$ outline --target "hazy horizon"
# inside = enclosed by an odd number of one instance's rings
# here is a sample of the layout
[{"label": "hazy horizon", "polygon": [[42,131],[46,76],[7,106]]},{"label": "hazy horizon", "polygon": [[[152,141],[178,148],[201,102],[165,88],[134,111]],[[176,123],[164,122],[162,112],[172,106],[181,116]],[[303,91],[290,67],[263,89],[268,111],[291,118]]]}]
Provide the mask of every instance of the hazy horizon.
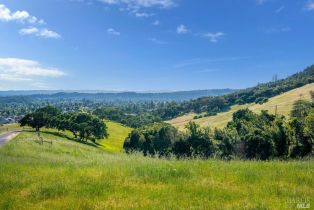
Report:
[{"label": "hazy horizon", "polygon": [[207,91],[226,90],[239,90],[237,89],[223,88],[221,89],[212,89],[186,90],[148,90],[144,91],[138,90],[83,90],[85,89],[77,90],[65,90],[59,89],[61,90],[55,89],[48,89],[44,90],[46,89],[39,90],[41,89],[25,90],[18,90],[20,89],[14,90],[0,90],[0,92],[44,92],[63,93],[61,92],[70,93],[129,93],[127,92],[134,93],[138,93],[142,94],[149,93],[167,93],[184,92],[203,91]]}]

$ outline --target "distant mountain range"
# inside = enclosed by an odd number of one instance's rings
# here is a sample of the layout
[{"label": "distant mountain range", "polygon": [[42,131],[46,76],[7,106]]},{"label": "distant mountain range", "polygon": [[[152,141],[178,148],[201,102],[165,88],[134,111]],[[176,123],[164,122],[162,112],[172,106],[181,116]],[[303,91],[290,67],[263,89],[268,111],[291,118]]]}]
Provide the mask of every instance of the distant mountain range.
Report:
[{"label": "distant mountain range", "polygon": [[108,91],[86,90],[75,91],[69,90],[64,91],[52,90],[40,90],[18,91],[0,91],[0,97],[16,97],[20,96],[28,98],[47,99],[53,100],[54,99],[68,99],[79,100],[84,99],[88,100],[111,101],[152,101],[150,100],[159,101],[184,101],[198,98],[206,96],[219,96],[228,94],[237,91],[232,89],[212,89],[208,90],[201,90],[185,91],[163,92],[128,92]]},{"label": "distant mountain range", "polygon": [[20,96],[39,95],[50,95],[60,93],[88,93],[92,94],[99,93],[116,93],[129,92],[127,91],[113,91],[95,90],[7,90],[5,91],[0,91],[0,96]]}]

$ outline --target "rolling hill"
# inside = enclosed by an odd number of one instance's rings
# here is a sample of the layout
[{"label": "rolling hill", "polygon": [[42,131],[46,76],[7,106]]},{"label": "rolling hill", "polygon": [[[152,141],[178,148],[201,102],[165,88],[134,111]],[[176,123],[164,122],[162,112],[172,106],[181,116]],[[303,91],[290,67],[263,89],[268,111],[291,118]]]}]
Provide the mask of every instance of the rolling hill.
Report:
[{"label": "rolling hill", "polygon": [[195,116],[198,116],[194,113],[190,113],[171,120],[167,122],[175,126],[180,130],[184,130],[186,125],[189,121],[193,121],[197,123],[203,127],[212,127],[212,128],[216,127],[221,128],[227,125],[227,124],[232,118],[233,113],[239,109],[248,108],[253,111],[257,113],[263,110],[268,110],[269,112],[274,114],[277,106],[277,113],[283,115],[288,116],[292,108],[294,102],[299,99],[310,100],[310,92],[314,90],[314,83],[311,83],[302,87],[292,90],[271,98],[265,103],[260,105],[255,103],[242,105],[236,105],[232,106],[230,110],[226,112],[221,112],[214,116],[199,118],[201,119],[194,119]]}]

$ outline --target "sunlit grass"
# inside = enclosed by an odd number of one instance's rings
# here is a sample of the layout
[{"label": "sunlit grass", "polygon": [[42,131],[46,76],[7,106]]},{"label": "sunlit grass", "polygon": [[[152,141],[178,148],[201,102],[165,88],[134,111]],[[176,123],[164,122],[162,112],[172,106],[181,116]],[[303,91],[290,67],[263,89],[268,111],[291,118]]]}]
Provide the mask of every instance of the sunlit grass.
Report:
[{"label": "sunlit grass", "polygon": [[36,135],[30,131],[21,134],[15,139],[0,148],[0,209],[288,209],[288,201],[293,199],[314,197],[314,160],[285,162],[227,161],[210,160],[206,161],[198,160],[166,160],[146,158],[139,155],[128,155],[116,153],[108,153],[98,148],[78,143],[50,134],[42,134],[45,141],[43,145],[36,141]]},{"label": "sunlit grass", "polygon": [[314,83],[312,83],[304,86],[287,92],[272,98],[266,103],[259,105],[260,104],[255,104],[251,106],[250,107],[251,110],[258,113],[262,110],[268,110],[270,113],[275,114],[276,108],[277,105],[277,114],[286,115],[284,116],[289,116],[293,106],[294,102],[301,99],[302,100],[311,100],[311,96],[309,92],[314,91]]},{"label": "sunlit grass", "polygon": [[15,130],[19,130],[21,129],[18,123],[13,123],[15,124],[9,124],[1,125],[0,128],[0,134],[4,132]]},{"label": "sunlit grass", "polygon": [[255,104],[235,105],[231,107],[229,111],[225,112],[218,113],[217,115],[193,120],[193,117],[197,115],[192,113],[167,121],[171,124],[180,130],[185,130],[185,126],[189,121],[193,121],[203,127],[222,128],[226,126],[229,121],[231,121],[234,112],[244,108],[248,108],[253,111],[257,113],[261,112],[263,110],[268,110],[270,114],[275,114],[277,108],[277,114],[280,114],[289,117],[289,113],[291,112],[293,105],[295,101],[300,99],[307,100],[311,100],[310,92],[314,90],[314,83],[312,83],[296,89],[289,91],[278,96],[272,98],[267,102],[263,104]]},{"label": "sunlit grass", "polygon": [[105,151],[112,152],[121,152],[123,149],[123,144],[125,140],[128,135],[132,130],[132,129],[119,123],[114,122],[110,121],[105,121],[106,124],[108,128],[109,137],[108,138],[101,141],[98,141],[99,143]]}]

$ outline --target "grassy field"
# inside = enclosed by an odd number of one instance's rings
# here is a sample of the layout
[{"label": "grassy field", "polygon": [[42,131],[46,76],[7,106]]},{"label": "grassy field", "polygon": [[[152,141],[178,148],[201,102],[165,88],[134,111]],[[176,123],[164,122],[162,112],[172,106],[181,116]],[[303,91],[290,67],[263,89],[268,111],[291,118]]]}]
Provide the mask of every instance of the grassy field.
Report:
[{"label": "grassy field", "polygon": [[[110,134],[108,138],[102,140],[98,140],[97,142],[99,147],[108,152],[122,152],[125,139],[132,130],[133,129],[119,123],[110,121],[106,121],[106,126],[107,124],[109,134]],[[19,124],[15,123],[17,124],[8,124],[1,126],[0,127],[0,134],[8,131],[21,130],[31,130],[33,129],[27,127],[21,128]],[[43,131],[47,131],[51,133],[54,133],[58,135],[60,134],[62,136],[64,133],[69,139],[74,139],[74,137],[71,132],[67,131],[63,132],[60,132],[55,129],[43,129]]]},{"label": "grassy field", "polygon": [[202,118],[194,120],[193,119],[196,114],[192,113],[176,118],[168,122],[176,127],[180,130],[184,130],[186,125],[189,121],[193,121],[199,124],[203,127],[212,127],[212,128],[216,127],[221,128],[225,127],[232,118],[233,113],[239,109],[248,108],[254,112],[258,113],[262,110],[268,110],[269,112],[274,114],[276,109],[277,104],[277,113],[283,115],[288,116],[292,108],[294,102],[299,99],[310,100],[310,92],[314,90],[314,83],[307,85],[282,94],[278,96],[271,98],[268,102],[261,105],[257,104],[236,105],[231,107],[231,109],[227,112],[222,112],[215,116],[207,117]]},{"label": "grassy field", "polygon": [[6,124],[1,126],[0,127],[0,134],[7,131],[18,130],[20,130],[21,129],[19,125],[20,124]]},{"label": "grassy field", "polygon": [[132,130],[132,129],[128,127],[118,123],[110,121],[106,121],[108,122],[105,122],[108,128],[109,135],[108,139],[105,139],[99,142],[103,149],[110,152],[121,152],[122,150],[123,144],[125,140],[125,139]]},{"label": "grassy field", "polygon": [[0,209],[156,209],[293,209],[289,202],[299,199],[310,199],[314,197],[314,160],[303,161],[279,162],[232,161],[228,162],[212,160],[205,161],[199,160],[166,160],[145,158],[139,155],[128,156],[122,153],[109,153],[99,148],[78,143],[50,134],[42,134],[46,142],[42,145],[36,141],[36,135],[31,132],[24,132],[17,137],[0,148]]}]

